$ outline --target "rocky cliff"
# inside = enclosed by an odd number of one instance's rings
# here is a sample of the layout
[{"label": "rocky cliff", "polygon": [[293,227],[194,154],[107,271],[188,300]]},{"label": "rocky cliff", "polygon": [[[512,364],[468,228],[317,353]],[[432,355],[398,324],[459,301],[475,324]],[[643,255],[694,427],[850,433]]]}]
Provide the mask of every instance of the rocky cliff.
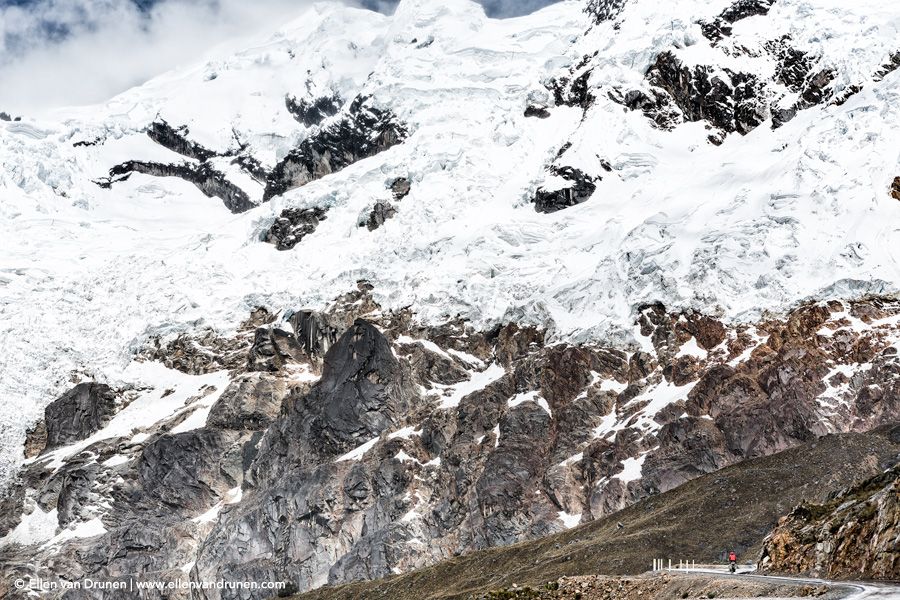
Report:
[{"label": "rocky cliff", "polygon": [[[658,304],[642,309],[637,324],[645,349],[547,344],[541,330],[509,325],[482,333],[459,321],[431,328],[417,325],[408,312],[385,312],[371,299],[369,286],[363,285],[322,313],[300,312],[274,319],[262,310],[252,315],[241,335],[225,342],[201,331],[167,344],[153,343],[143,352],[174,367],[172,387],[136,390],[76,389],[48,407],[43,424],[49,434],[41,454],[31,459],[4,507],[8,572],[128,580],[148,571],[173,580],[281,581],[294,591],[405,572],[462,553],[545,536],[603,516],[739,461],[770,455],[835,431],[864,431],[896,419],[900,303],[889,299],[808,304],[780,319],[734,328],[697,313],[671,313]],[[236,591],[211,590],[205,598],[233,598]],[[77,419],[59,408],[80,401]]]},{"label": "rocky cliff", "polygon": [[766,540],[759,565],[762,570],[779,573],[805,574],[831,579],[870,579],[897,580],[900,575],[900,468],[896,467],[834,494],[824,504],[804,503],[797,506],[791,513],[780,520],[777,527]]}]

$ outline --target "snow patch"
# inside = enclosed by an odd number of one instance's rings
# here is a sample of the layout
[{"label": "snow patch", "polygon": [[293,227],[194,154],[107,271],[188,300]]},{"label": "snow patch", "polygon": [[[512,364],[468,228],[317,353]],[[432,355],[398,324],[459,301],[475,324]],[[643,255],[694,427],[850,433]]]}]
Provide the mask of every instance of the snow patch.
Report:
[{"label": "snow patch", "polygon": [[47,512],[43,511],[36,505],[30,514],[23,515],[18,525],[0,540],[0,547],[14,544],[18,544],[23,546],[40,544],[53,538],[59,525],[58,520],[58,512],[55,508]]},{"label": "snow patch", "polygon": [[414,436],[421,436],[422,432],[422,428],[417,430],[412,426],[408,426],[401,429],[388,435],[388,439],[409,439]]},{"label": "snow patch", "polygon": [[632,457],[628,458],[621,462],[623,468],[621,472],[613,476],[613,478],[618,479],[627,484],[627,483],[638,480],[642,477],[642,469],[646,456],[646,452],[637,458]]},{"label": "snow patch", "polygon": [[377,444],[381,437],[375,437],[347,453],[337,458],[334,462],[338,462],[355,461],[360,459]]},{"label": "snow patch", "polygon": [[448,409],[457,407],[462,399],[466,396],[472,393],[483,389],[495,381],[501,378],[505,373],[504,368],[497,363],[493,363],[484,370],[473,372],[469,380],[450,386],[435,385],[436,388],[444,390],[444,395],[441,400],[439,408]]},{"label": "snow patch", "polygon": [[546,400],[541,396],[539,391],[531,391],[518,394],[512,398],[508,400],[508,407],[513,408],[526,402],[534,402],[548,413],[548,415],[552,416],[551,410]]},{"label": "snow patch", "polygon": [[558,511],[558,519],[562,521],[566,529],[570,529],[576,527],[581,522],[582,514],[570,514],[564,511]]},{"label": "snow patch", "polygon": [[70,528],[64,529],[41,546],[43,548],[55,546],[59,545],[69,540],[79,538],[88,538],[97,537],[107,533],[107,531],[100,518],[94,518],[88,521],[81,522]]},{"label": "snow patch", "polygon": [[674,357],[677,358],[688,356],[692,356],[704,361],[707,358],[708,352],[699,346],[695,337],[692,337],[681,346],[678,352]]}]

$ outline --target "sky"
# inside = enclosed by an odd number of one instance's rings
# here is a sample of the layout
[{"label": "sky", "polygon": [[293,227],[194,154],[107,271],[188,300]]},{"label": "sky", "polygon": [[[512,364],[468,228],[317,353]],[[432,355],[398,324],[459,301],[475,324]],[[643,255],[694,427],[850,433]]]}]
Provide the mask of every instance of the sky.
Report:
[{"label": "sky", "polygon": [[[277,28],[287,14],[296,14],[307,0],[0,0],[0,110],[16,116],[39,112],[56,107],[97,103],[181,64],[191,62],[213,46],[236,36],[251,36]],[[500,18],[526,14],[559,0],[479,0],[488,15]],[[344,0],[375,10],[391,12],[399,0]]]}]

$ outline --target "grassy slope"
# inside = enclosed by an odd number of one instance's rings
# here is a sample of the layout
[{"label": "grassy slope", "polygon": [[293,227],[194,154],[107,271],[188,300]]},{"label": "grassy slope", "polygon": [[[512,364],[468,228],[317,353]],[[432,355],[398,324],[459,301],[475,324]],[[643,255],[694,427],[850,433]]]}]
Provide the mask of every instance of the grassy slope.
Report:
[{"label": "grassy slope", "polygon": [[778,519],[802,500],[821,500],[829,493],[882,470],[900,451],[900,427],[867,434],[829,435],[819,440],[769,457],[748,461],[696,479],[666,493],[651,497],[615,514],[556,535],[524,543],[466,554],[418,571],[378,581],[358,583],[313,591],[294,598],[308,600],[337,600],[367,598],[388,598],[395,600],[467,598],[470,594],[507,587],[514,583],[537,586],[565,575],[596,574],[634,574],[649,570],[652,557],[682,558],[704,562],[719,561],[721,553],[732,547],[739,550],[741,560],[755,560],[764,536],[773,528]]}]

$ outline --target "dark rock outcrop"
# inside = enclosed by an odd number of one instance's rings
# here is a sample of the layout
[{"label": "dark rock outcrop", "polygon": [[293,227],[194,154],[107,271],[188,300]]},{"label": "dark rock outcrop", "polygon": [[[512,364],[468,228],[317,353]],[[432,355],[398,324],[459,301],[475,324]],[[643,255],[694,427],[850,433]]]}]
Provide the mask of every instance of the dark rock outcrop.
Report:
[{"label": "dark rock outcrop", "polygon": [[[207,196],[220,198],[228,209],[234,213],[244,212],[256,206],[246,191],[226,178],[224,173],[217,169],[212,161],[217,158],[230,158],[231,164],[236,165],[260,183],[265,181],[267,173],[258,160],[250,155],[247,144],[240,141],[235,131],[233,136],[238,147],[222,152],[216,152],[188,139],[189,131],[186,126],[174,128],[163,119],[150,124],[146,131],[148,137],[161,146],[198,162],[169,163],[135,160],[126,161],[112,167],[108,176],[95,181],[100,187],[109,188],[115,183],[126,180],[135,172],[158,177],[176,177],[192,183]],[[92,145],[103,140],[75,142],[75,146]]]},{"label": "dark rock outcrop", "polygon": [[265,235],[265,241],[275,245],[277,249],[283,251],[292,249],[305,237],[313,233],[321,221],[326,219],[327,209],[318,207],[304,209],[292,208],[284,209]]},{"label": "dark rock outcrop", "polygon": [[357,97],[342,118],[319,130],[305,140],[278,163],[268,177],[263,199],[267,200],[287,191],[341,170],[358,161],[375,155],[403,141],[407,136],[406,129],[389,110],[380,109],[371,104],[368,98]]},{"label": "dark rock outcrop", "polygon": [[397,212],[396,208],[391,204],[387,202],[376,202],[365,223],[365,225],[369,231],[374,231],[380,227],[389,219],[393,218]]},{"label": "dark rock outcrop", "polygon": [[[776,61],[776,80],[800,97],[797,101],[787,106],[781,106],[778,102],[773,108],[773,127],[777,128],[794,117],[799,110],[803,110],[822,103],[832,98],[833,94],[830,85],[835,77],[835,72],[829,68],[817,69],[818,58],[792,47],[787,36],[767,44],[767,50]],[[847,98],[858,90],[852,86],[845,91],[849,94],[835,102],[839,104],[844,102]]]},{"label": "dark rock outcrop", "polygon": [[59,494],[56,501],[56,506],[58,513],[58,523],[62,527],[89,520],[93,515],[93,508],[100,496],[93,491],[102,468],[95,462],[87,462],[83,464],[73,465],[59,478]]},{"label": "dark rock outcrop", "polygon": [[250,349],[248,360],[248,370],[253,371],[260,371],[275,372],[284,369],[287,364],[299,361],[302,355],[302,349],[293,334],[278,328],[270,326],[260,328],[256,330],[254,341]]},{"label": "dark rock outcrop", "polygon": [[621,13],[625,6],[627,0],[588,0],[585,11],[588,14],[598,23],[615,19]]},{"label": "dark rock outcrop", "polygon": [[887,62],[878,69],[873,78],[876,83],[882,80],[888,75],[900,68],[900,50],[892,54]]},{"label": "dark rock outcrop", "polygon": [[538,105],[528,105],[524,112],[524,117],[536,117],[542,119],[550,118],[551,114],[546,106]]},{"label": "dark rock outcrop", "polygon": [[[647,72],[647,80],[653,86],[665,91],[672,99],[687,121],[705,121],[727,133],[734,132],[745,134],[758,126],[768,117],[768,108],[763,99],[764,95],[762,84],[754,75],[721,70],[701,65],[691,68],[683,65],[672,52],[662,52]],[[641,107],[647,102],[641,100]],[[636,99],[630,101],[635,104]]]},{"label": "dark rock outcrop", "polygon": [[578,169],[567,167],[554,167],[550,169],[553,174],[565,180],[567,184],[556,189],[548,190],[542,187],[537,190],[533,201],[536,211],[540,213],[552,213],[587,201],[596,189],[595,180]]},{"label": "dark rock outcrop", "polygon": [[219,501],[227,490],[240,485],[242,474],[241,456],[229,453],[228,449],[238,438],[238,433],[205,427],[181,433],[163,435],[148,443],[142,451],[136,467],[138,478],[131,493],[140,493],[139,504],[147,508],[182,511],[192,514],[201,514]]},{"label": "dark rock outcrop", "polygon": [[736,0],[731,6],[727,8],[711,22],[701,22],[701,29],[705,37],[714,42],[731,35],[733,24],[743,19],[753,16],[766,15],[776,0]]},{"label": "dark rock outcrop", "polygon": [[293,313],[289,319],[297,340],[307,355],[314,358],[320,358],[324,357],[346,328],[327,315],[316,311],[306,310],[301,310]]},{"label": "dark rock outcrop", "polygon": [[571,76],[552,79],[548,84],[548,86],[553,95],[554,101],[556,106],[562,106],[579,107],[586,110],[594,103],[595,97],[589,85],[590,77],[592,72],[589,68],[575,75],[574,72]]},{"label": "dark rock outcrop", "polygon": [[112,418],[119,407],[120,399],[114,390],[105,384],[95,383],[80,383],[45,408],[44,421],[46,428],[46,442],[45,451],[85,439],[95,432],[103,428]]},{"label": "dark rock outcrop", "polygon": [[406,197],[411,192],[411,181],[406,177],[398,177],[391,182],[390,187],[394,200],[399,201]]},{"label": "dark rock outcrop", "polygon": [[[860,85],[850,85],[836,93],[833,84],[835,72],[828,67],[819,68],[820,58],[793,48],[790,38],[784,37],[765,44],[765,51],[776,64],[775,81],[761,79],[756,75],[713,65],[686,66],[673,51],[665,51],[658,55],[646,73],[647,89],[638,89],[625,92],[615,89],[608,92],[609,98],[631,110],[640,110],[659,128],[670,129],[682,122],[707,122],[713,130],[709,137],[710,142],[718,145],[729,132],[745,135],[770,118],[775,129],[792,119],[798,112],[824,103],[841,104],[862,89]],[[728,28],[720,30],[720,26],[736,15],[758,14],[771,3],[766,0],[750,0],[736,3],[734,13],[728,11],[710,27],[719,32],[729,32]]]},{"label": "dark rock outcrop", "polygon": [[292,96],[287,96],[285,99],[286,108],[297,121],[307,127],[312,127],[318,125],[327,118],[333,116],[339,112],[343,103],[341,99],[338,95],[334,94],[329,96],[322,96],[312,100],[302,99],[298,100]]},{"label": "dark rock outcrop", "polygon": [[258,308],[253,311],[248,319],[243,322],[234,336],[224,337],[215,331],[210,329],[181,334],[174,338],[165,342],[157,337],[151,338],[145,348],[140,351],[140,358],[157,361],[169,368],[193,375],[197,375],[226,370],[234,372],[246,368],[248,351],[254,342],[256,329],[274,322],[274,317],[265,308]]},{"label": "dark rock outcrop", "polygon": [[158,144],[181,155],[203,162],[217,156],[216,152],[208,149],[199,144],[188,139],[189,131],[185,126],[174,128],[164,120],[152,122],[147,131],[147,135]]},{"label": "dark rock outcrop", "polygon": [[[373,325],[358,319],[328,351],[324,358],[322,377],[307,397],[296,402],[291,413],[278,423],[278,430],[269,441],[275,446],[284,442],[288,447],[288,459],[285,463],[271,466],[276,472],[288,468],[290,464],[301,464],[309,461],[310,455],[294,454],[298,450],[305,450],[313,456],[333,457],[351,450],[399,423],[403,416],[410,413],[418,396],[384,336]],[[295,455],[301,463],[289,459]]]},{"label": "dark rock outcrop", "polygon": [[271,375],[260,373],[248,373],[237,378],[231,382],[211,409],[207,421],[207,426],[212,428],[242,431],[257,431],[265,429],[279,414],[282,401],[287,394],[287,388],[284,381]]},{"label": "dark rock outcrop", "polygon": [[890,193],[892,198],[897,199],[895,200],[900,200],[900,176],[895,177],[892,183]]},{"label": "dark rock outcrop", "polygon": [[87,140],[81,140],[77,141],[72,144],[73,147],[88,147],[97,145],[101,144],[105,141],[103,137],[98,137],[93,139]]},{"label": "dark rock outcrop", "polygon": [[646,92],[639,90],[631,90],[623,93],[619,90],[612,90],[607,94],[610,99],[625,106],[628,110],[641,110],[646,117],[652,120],[653,124],[660,129],[669,130],[683,121],[683,116],[672,100],[670,95],[663,91],[650,87]]},{"label": "dark rock outcrop", "polygon": [[[387,340],[373,325],[357,320],[325,355],[322,378],[305,396],[292,399],[261,441],[258,456],[251,469],[253,486],[245,492],[245,499],[217,526],[201,549],[196,568],[203,575],[239,580],[248,577],[290,581],[299,589],[307,589],[331,568],[349,578],[389,573],[388,560],[380,554],[391,539],[389,522],[401,516],[396,501],[411,480],[402,463],[385,463],[373,472],[356,459],[334,461],[337,457],[400,425],[402,416],[413,411],[418,398],[406,371],[394,355]],[[355,545],[369,530],[378,537],[356,550]],[[253,538],[235,545],[235,537],[244,538],[244,531]],[[338,547],[342,558],[332,567]]]},{"label": "dark rock outcrop", "polygon": [[164,177],[177,177],[193,184],[208,197],[219,197],[232,213],[241,213],[255,207],[248,194],[237,186],[226,179],[225,175],[206,162],[197,164],[188,163],[174,164],[140,161],[127,161],[110,169],[108,178],[95,182],[102,187],[109,188],[113,183],[127,179],[134,173],[140,173],[153,176]]}]

